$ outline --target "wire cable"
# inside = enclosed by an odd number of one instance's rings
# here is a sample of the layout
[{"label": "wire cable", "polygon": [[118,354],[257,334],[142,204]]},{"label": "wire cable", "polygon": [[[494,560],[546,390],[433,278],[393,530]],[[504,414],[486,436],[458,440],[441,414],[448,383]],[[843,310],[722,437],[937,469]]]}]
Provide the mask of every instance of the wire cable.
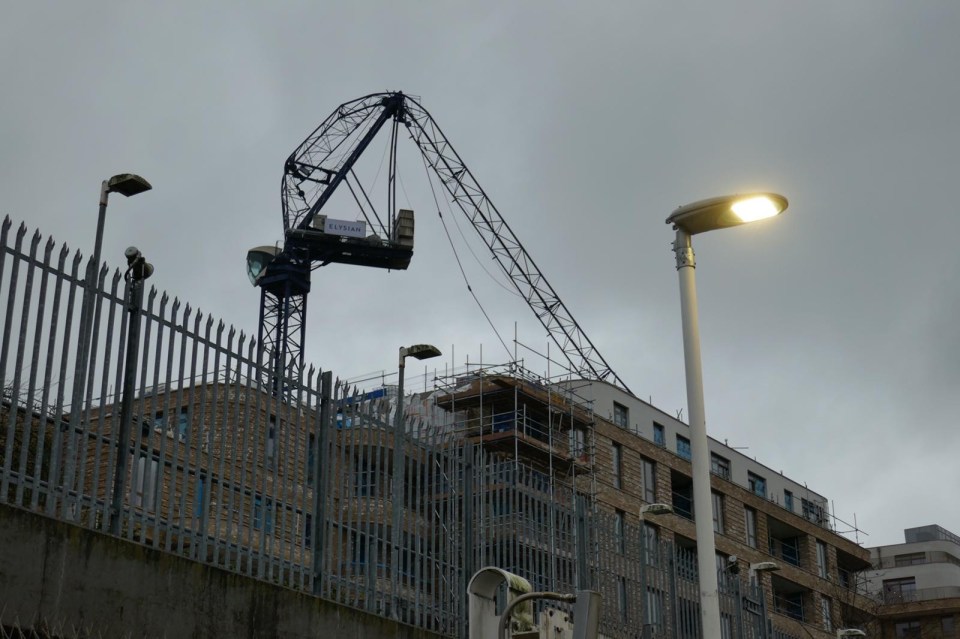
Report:
[{"label": "wire cable", "polygon": [[513,356],[511,352],[480,301],[476,294],[473,290],[456,249],[442,213],[427,164],[424,157],[424,164],[431,190],[440,220],[464,281],[468,290],[478,306],[499,341],[509,356]]}]

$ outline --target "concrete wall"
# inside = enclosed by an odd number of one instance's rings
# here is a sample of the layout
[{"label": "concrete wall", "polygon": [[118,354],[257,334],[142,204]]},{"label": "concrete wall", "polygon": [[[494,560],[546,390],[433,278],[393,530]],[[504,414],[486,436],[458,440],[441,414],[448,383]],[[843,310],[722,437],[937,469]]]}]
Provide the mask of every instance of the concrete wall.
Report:
[{"label": "concrete wall", "polygon": [[94,628],[104,636],[236,638],[311,637],[354,639],[432,639],[439,636],[359,611],[211,567],[0,504],[0,612],[5,623],[18,618],[21,625],[42,620],[66,626]]}]

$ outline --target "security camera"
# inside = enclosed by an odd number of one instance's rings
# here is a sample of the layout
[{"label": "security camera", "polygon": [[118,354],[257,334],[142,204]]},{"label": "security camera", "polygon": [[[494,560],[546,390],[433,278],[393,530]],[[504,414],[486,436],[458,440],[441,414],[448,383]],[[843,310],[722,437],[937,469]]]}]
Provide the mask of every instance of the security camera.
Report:
[{"label": "security camera", "polygon": [[730,555],[727,559],[727,567],[726,569],[730,574],[737,575],[740,573],[740,567],[738,561],[738,557],[735,555]]},{"label": "security camera", "polygon": [[259,246],[253,248],[248,251],[246,260],[248,277],[254,286],[258,285],[259,280],[264,276],[268,266],[281,251],[276,246]]},{"label": "security camera", "polygon": [[129,246],[125,251],[125,255],[127,262],[128,266],[132,266],[138,259],[142,257],[140,250],[134,246]]}]

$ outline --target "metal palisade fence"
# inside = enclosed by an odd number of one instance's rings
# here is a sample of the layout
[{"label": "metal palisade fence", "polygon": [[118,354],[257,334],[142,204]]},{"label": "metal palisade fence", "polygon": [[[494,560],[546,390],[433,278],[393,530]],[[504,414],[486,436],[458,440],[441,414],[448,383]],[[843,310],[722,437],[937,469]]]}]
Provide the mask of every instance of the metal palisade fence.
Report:
[{"label": "metal palisade fence", "polygon": [[[81,256],[6,219],[0,228],[0,297],[3,331],[0,346],[0,501],[260,580],[268,581],[450,636],[466,636],[466,583],[475,570],[492,564],[527,578],[535,589],[567,592],[587,588],[602,592],[602,633],[609,638],[699,637],[698,592],[694,551],[657,538],[656,529],[626,525],[599,511],[591,495],[562,478],[481,449],[447,424],[420,418],[403,419],[403,436],[395,448],[394,400],[382,392],[362,394],[317,369],[278,372],[254,339],[154,289],[142,296],[125,274],[88,262],[81,275]],[[773,638],[761,594],[731,578],[721,581],[725,638]]]}]

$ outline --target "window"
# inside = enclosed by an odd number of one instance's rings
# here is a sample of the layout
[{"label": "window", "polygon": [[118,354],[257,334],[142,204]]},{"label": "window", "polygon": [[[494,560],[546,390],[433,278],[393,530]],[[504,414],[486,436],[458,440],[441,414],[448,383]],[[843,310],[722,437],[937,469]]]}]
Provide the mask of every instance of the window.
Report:
[{"label": "window", "polygon": [[618,607],[622,621],[627,622],[627,585],[624,577],[621,576],[617,578],[618,592]]},{"label": "window", "polygon": [[944,637],[948,637],[955,636],[956,631],[956,627],[955,618],[952,616],[946,616],[941,618],[941,627],[942,633]]},{"label": "window", "polygon": [[715,564],[718,580],[718,584],[721,586],[725,586],[727,582],[728,572],[728,555],[720,552],[716,552],[715,557]]},{"label": "window", "polygon": [[718,476],[729,480],[730,476],[730,461],[720,456],[715,453],[711,453],[711,472]]},{"label": "window", "polygon": [[619,553],[623,554],[626,550],[625,545],[624,531],[625,517],[624,511],[617,509],[615,512],[615,542]]},{"label": "window", "polygon": [[916,582],[915,577],[906,577],[902,578],[883,580],[883,589],[884,599],[886,603],[893,603],[912,600],[916,589]]},{"label": "window", "polygon": [[613,487],[617,489],[622,488],[622,446],[615,442],[611,444],[612,465],[613,483]]},{"label": "window", "polygon": [[615,425],[625,429],[629,429],[629,412],[628,408],[614,401],[613,406],[613,420]]},{"label": "window", "polygon": [[800,621],[804,621],[803,596],[802,592],[793,592],[787,593],[774,591],[774,603],[776,612],[780,613]]},{"label": "window", "polygon": [[253,524],[255,530],[262,530],[267,534],[273,533],[274,509],[274,501],[267,497],[265,507],[261,496],[257,495],[254,498]]},{"label": "window", "polygon": [[912,621],[898,622],[895,626],[895,637],[898,639],[911,639],[921,637],[921,626],[919,621]]},{"label": "window", "polygon": [[306,513],[304,520],[304,544],[307,549],[312,548],[313,528],[313,519],[311,513]]},{"label": "window", "polygon": [[189,418],[187,406],[173,411],[165,417],[165,413],[161,411],[156,412],[154,416],[154,426],[155,430],[164,431],[170,437],[176,436],[182,442],[186,442],[188,437],[189,425]]},{"label": "window", "polygon": [[642,474],[642,496],[643,500],[649,503],[656,503],[656,466],[654,462],[645,458],[641,458]]},{"label": "window", "polygon": [[793,493],[788,490],[784,490],[784,507],[789,511],[793,512],[794,508],[794,504]]},{"label": "window", "polygon": [[821,578],[828,578],[827,549],[826,545],[824,542],[817,540],[816,545],[817,559],[818,573]]},{"label": "window", "polygon": [[654,566],[659,565],[660,550],[659,541],[659,531],[657,527],[648,523],[644,522],[642,532],[644,536],[644,541],[647,565]]},{"label": "window", "polygon": [[687,460],[691,460],[691,451],[690,440],[678,434],[676,437],[676,451],[679,456]]},{"label": "window", "polygon": [[823,524],[824,522],[823,508],[820,504],[801,498],[802,516],[809,521],[819,524]]},{"label": "window", "polygon": [[753,494],[766,498],[766,483],[765,478],[748,471],[748,488]]},{"label": "window", "polygon": [[647,619],[647,623],[655,627],[660,627],[663,622],[663,611],[664,607],[663,600],[663,592],[658,590],[653,587],[648,587],[646,595]]},{"label": "window", "polygon": [[825,630],[829,632],[833,630],[831,601],[827,596],[821,595],[821,613],[823,626]]},{"label": "window", "polygon": [[654,443],[661,447],[665,447],[665,430],[663,425],[654,422],[653,425]]},{"label": "window", "polygon": [[265,455],[267,467],[272,468],[275,462],[276,450],[276,420],[274,417],[270,417],[265,446]]},{"label": "window", "polygon": [[356,496],[364,497],[369,496],[374,496],[376,492],[377,469],[373,462],[365,458],[355,458],[354,486],[354,491]]},{"label": "window", "polygon": [[745,508],[745,535],[747,545],[753,548],[757,548],[757,516],[756,511],[750,508]]},{"label": "window", "polygon": [[926,556],[924,552],[914,553],[896,555],[894,560],[897,567],[921,564],[925,563]]},{"label": "window", "polygon": [[307,483],[308,486],[313,486],[315,478],[316,449],[317,443],[315,434],[310,433],[308,436],[307,453],[307,469],[306,467]]},{"label": "window", "polygon": [[197,478],[197,484],[195,500],[194,516],[198,518],[202,517],[204,508],[203,503],[205,491],[206,478],[202,475]]},{"label": "window", "polygon": [[712,492],[713,525],[714,532],[720,534],[724,534],[723,497],[720,493]]},{"label": "window", "polygon": [[142,507],[149,511],[154,509],[156,500],[158,479],[160,470],[159,465],[159,460],[155,459],[146,452],[141,452],[133,466],[133,476],[131,487],[133,492],[132,499],[134,507]]}]

